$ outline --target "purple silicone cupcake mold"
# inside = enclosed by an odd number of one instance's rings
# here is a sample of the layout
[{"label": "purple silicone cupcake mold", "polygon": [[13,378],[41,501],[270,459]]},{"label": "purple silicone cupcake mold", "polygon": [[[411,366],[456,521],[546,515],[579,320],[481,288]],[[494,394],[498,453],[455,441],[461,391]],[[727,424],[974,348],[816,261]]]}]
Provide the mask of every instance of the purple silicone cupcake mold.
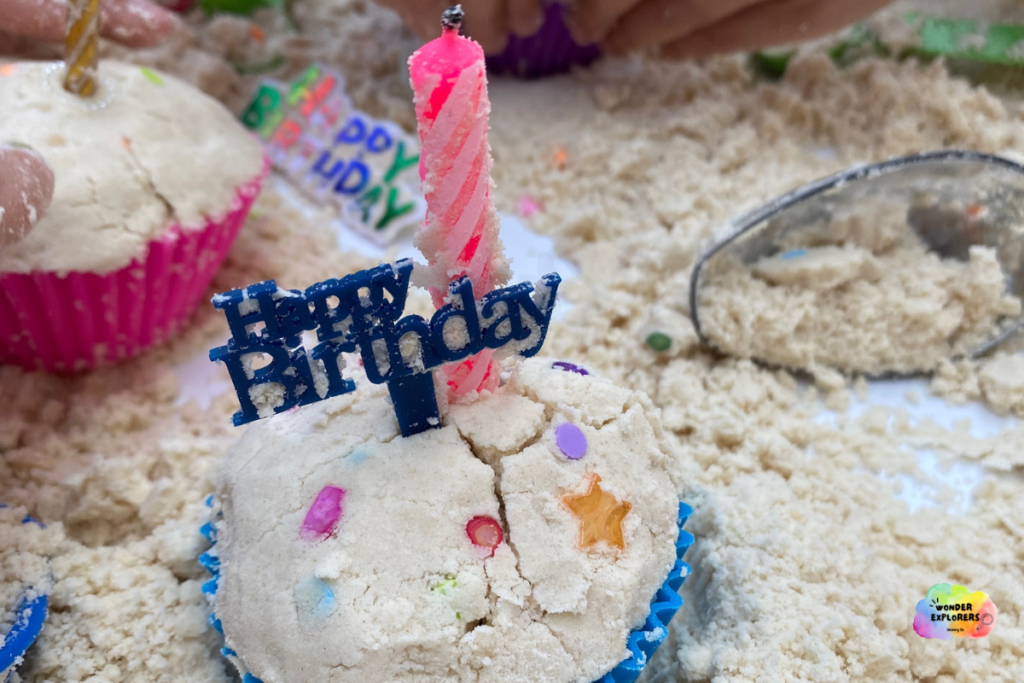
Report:
[{"label": "purple silicone cupcake mold", "polygon": [[506,48],[500,55],[487,57],[486,63],[489,73],[513,75],[523,78],[537,78],[566,72],[576,65],[585,66],[598,58],[602,52],[596,44],[580,45],[574,41],[565,22],[565,3],[556,1],[546,3],[544,21],[539,31],[532,36],[523,38],[512,35]]}]

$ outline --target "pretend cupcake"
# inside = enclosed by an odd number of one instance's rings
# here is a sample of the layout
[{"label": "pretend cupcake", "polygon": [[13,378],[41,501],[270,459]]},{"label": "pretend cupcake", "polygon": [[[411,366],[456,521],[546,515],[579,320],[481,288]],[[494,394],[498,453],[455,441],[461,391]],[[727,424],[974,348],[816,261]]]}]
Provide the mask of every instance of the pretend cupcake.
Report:
[{"label": "pretend cupcake", "polygon": [[79,370],[128,358],[169,339],[191,315],[237,234],[267,172],[261,147],[221,104],[174,77],[119,62],[106,61],[99,64],[99,90],[92,98],[80,98],[61,89],[62,63],[20,62],[4,64],[0,72],[0,139],[30,145],[44,156],[56,174],[55,192],[47,213],[27,236],[0,251],[0,362],[53,371]]},{"label": "pretend cupcake", "polygon": [[358,391],[262,420],[227,454],[214,504],[215,520],[205,531],[217,544],[201,560],[217,577],[205,588],[215,601],[214,623],[225,635],[225,652],[246,679],[270,683],[363,682],[585,683],[633,681],[667,632],[667,622],[682,603],[675,591],[689,570],[680,560],[692,537],[678,527],[690,508],[679,504],[680,479],[656,410],[647,397],[564,364],[539,358],[517,363],[503,387],[471,403],[450,406],[444,427],[402,438],[385,388],[357,380]]}]

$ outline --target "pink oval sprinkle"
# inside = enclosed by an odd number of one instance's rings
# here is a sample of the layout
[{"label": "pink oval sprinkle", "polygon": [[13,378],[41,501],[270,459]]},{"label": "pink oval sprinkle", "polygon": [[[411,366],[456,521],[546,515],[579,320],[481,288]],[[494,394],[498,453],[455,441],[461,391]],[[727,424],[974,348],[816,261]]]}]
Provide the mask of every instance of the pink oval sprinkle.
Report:
[{"label": "pink oval sprinkle", "polygon": [[520,214],[524,217],[528,218],[535,214],[543,210],[541,204],[536,200],[528,196],[522,196],[518,202],[518,207]]},{"label": "pink oval sprinkle", "polygon": [[302,526],[301,537],[305,540],[309,541],[323,538],[333,533],[342,514],[341,505],[346,493],[343,489],[333,486],[325,486],[319,493],[306,515]]},{"label": "pink oval sprinkle", "polygon": [[566,457],[571,460],[578,460],[584,457],[587,451],[587,440],[584,434],[576,425],[569,423],[564,423],[555,428],[555,434],[557,446]]},{"label": "pink oval sprinkle", "polygon": [[503,542],[503,531],[499,523],[493,518],[486,516],[478,516],[473,518],[467,523],[466,532],[468,536],[473,544],[490,550],[492,557],[494,550]]}]

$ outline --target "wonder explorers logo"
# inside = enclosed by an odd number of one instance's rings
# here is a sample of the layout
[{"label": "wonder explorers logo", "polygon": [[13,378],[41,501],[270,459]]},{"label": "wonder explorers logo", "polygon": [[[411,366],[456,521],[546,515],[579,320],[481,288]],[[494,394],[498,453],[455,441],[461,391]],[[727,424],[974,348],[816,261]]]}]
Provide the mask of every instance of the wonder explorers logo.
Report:
[{"label": "wonder explorers logo", "polygon": [[914,625],[915,632],[923,638],[948,640],[954,638],[982,638],[990,633],[996,622],[998,610],[987,594],[981,591],[972,593],[964,586],[943,583],[932,586],[924,599],[918,602]]}]

